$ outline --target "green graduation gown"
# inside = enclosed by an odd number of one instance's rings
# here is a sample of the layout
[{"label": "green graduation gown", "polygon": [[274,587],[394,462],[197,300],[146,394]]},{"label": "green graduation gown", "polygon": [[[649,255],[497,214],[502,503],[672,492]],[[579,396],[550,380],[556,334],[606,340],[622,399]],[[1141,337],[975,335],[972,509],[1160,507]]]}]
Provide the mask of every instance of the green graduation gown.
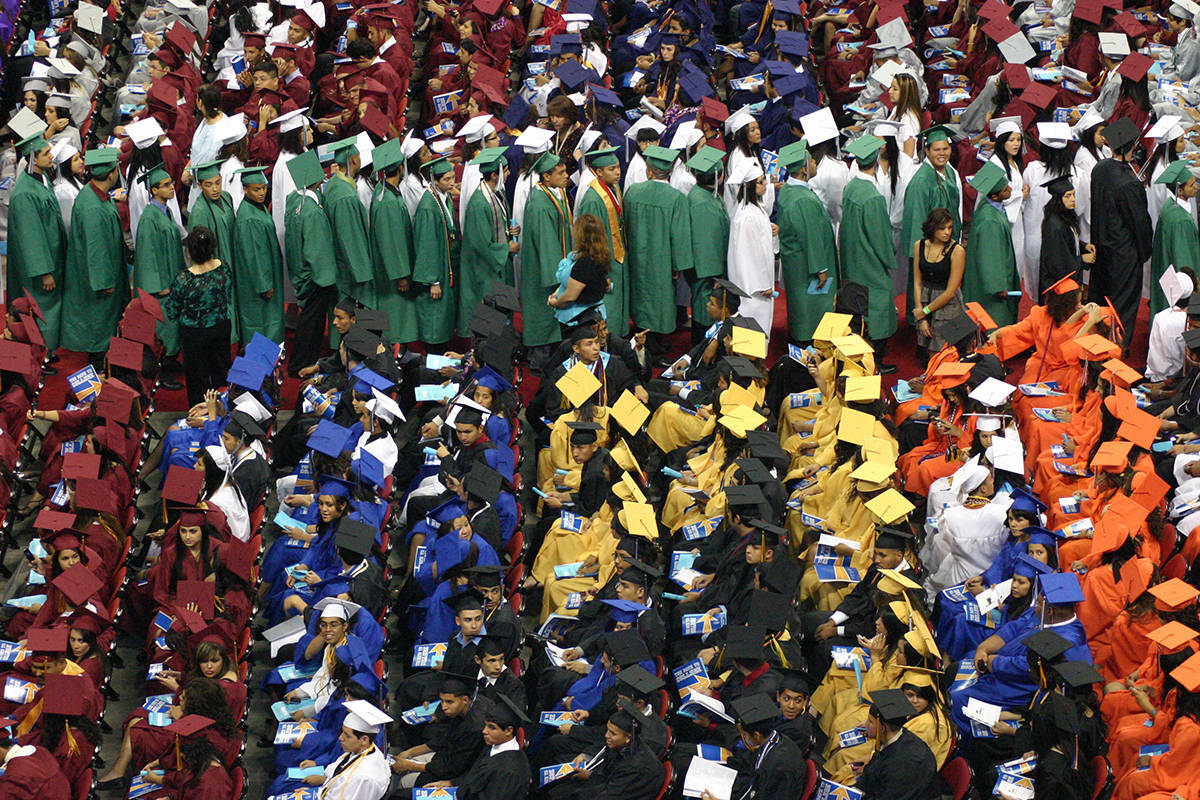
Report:
[{"label": "green graduation gown", "polygon": [[1172,199],[1163,205],[1153,237],[1153,252],[1151,261],[1150,310],[1152,316],[1167,307],[1167,301],[1159,282],[1168,266],[1173,266],[1177,271],[1188,267],[1200,271],[1200,236],[1195,222],[1179,203]]},{"label": "green graduation gown", "polygon": [[998,297],[999,293],[1020,290],[1009,220],[1002,207],[984,198],[977,206],[972,218],[966,251],[963,285],[963,298],[965,302],[979,302],[1000,327],[1016,323],[1020,296]]},{"label": "green graduation gown", "polygon": [[658,333],[672,333],[676,323],[674,274],[693,269],[691,220],[686,196],[664,181],[648,180],[631,186],[625,197],[625,227],[628,244],[628,272],[630,279],[630,305],[635,327]]},{"label": "green graduation gown", "polygon": [[61,341],[63,346],[73,351],[95,353],[106,351],[130,296],[125,243],[119,214],[116,205],[107,192],[95,189],[91,182],[81,189],[74,202],[64,275],[63,298],[67,308],[87,309],[87,313],[71,313],[63,318]]},{"label": "green graduation gown", "polygon": [[[619,191],[614,193],[615,201],[612,214],[601,193],[603,189],[596,186],[598,179],[586,188],[579,207],[579,214],[591,214],[599,219],[607,235],[611,252],[609,276],[612,287],[605,297],[606,320],[611,332],[620,337],[628,335],[630,313],[628,292],[627,255],[620,259],[616,258],[618,249],[624,254],[626,246],[625,233],[623,229],[622,202]],[[612,229],[615,220],[616,230]]]},{"label": "green graduation gown", "polygon": [[285,232],[284,246],[287,271],[301,306],[307,302],[313,290],[334,285],[336,281],[336,268],[333,237],[328,218],[319,201],[309,192],[292,191],[286,199],[284,220]]},{"label": "green graduation gown", "polygon": [[913,266],[911,258],[915,243],[923,238],[922,226],[931,211],[940,207],[947,208],[952,216],[954,224],[953,236],[957,241],[962,239],[962,223],[960,213],[960,180],[953,166],[947,164],[942,178],[928,161],[923,161],[910,180],[905,190],[901,234],[901,251],[909,262],[907,281],[907,305],[910,315],[915,303],[914,292]]},{"label": "green graduation gown", "polygon": [[[429,344],[447,343],[454,334],[456,319],[456,297],[458,292],[460,241],[453,214],[446,205],[434,196],[435,188],[429,187],[422,195],[413,218],[414,252],[413,281],[418,284],[416,304],[420,341]],[[440,283],[442,293],[440,299],[434,300],[429,292],[433,283]]]},{"label": "green graduation gown", "polygon": [[[133,262],[132,282],[134,287],[142,289],[151,294],[160,295],[170,289],[175,275],[186,267],[184,259],[181,234],[169,211],[164,207],[152,201],[145,207],[139,222]],[[178,321],[169,318],[166,322],[158,322],[156,329],[159,337],[163,343],[164,354],[169,356],[177,354],[179,350]]]},{"label": "green graduation gown", "polygon": [[[233,231],[233,263],[237,265],[233,273],[233,294],[236,298],[235,304],[240,314],[239,330],[242,342],[249,342],[257,332],[277,343],[282,342],[284,335],[283,286],[283,262],[271,214],[263,207],[244,198],[237,211]],[[263,298],[264,293],[274,291],[270,299]]]},{"label": "green graduation gown", "polygon": [[461,279],[458,290],[457,330],[460,336],[470,336],[470,320],[476,306],[488,292],[493,281],[503,280],[510,267],[511,257],[508,238],[504,232],[507,228],[509,216],[501,199],[495,207],[489,200],[490,187],[482,183],[471,196],[466,209],[462,230]]},{"label": "green graduation gown", "polygon": [[[228,268],[236,283],[237,275],[236,260],[234,256],[234,227],[235,213],[229,193],[223,191],[218,201],[212,202],[201,192],[189,215],[187,222],[189,232],[198,227],[205,227],[214,232],[217,242],[217,256]],[[237,291],[230,293],[231,342],[240,341],[239,327],[240,323],[237,302]]]},{"label": "green graduation gown", "polygon": [[[21,296],[23,289],[28,289],[41,307],[44,318],[39,324],[48,352],[53,353],[59,347],[64,270],[67,248],[67,233],[54,191],[41,176],[23,172],[17,176],[9,199],[8,256],[8,298]],[[51,276],[56,284],[54,290],[47,292],[42,289],[42,280],[45,275]]]},{"label": "green graduation gown", "polygon": [[[896,262],[886,201],[872,181],[862,177],[854,177],[845,187],[842,204],[843,210],[838,239],[841,269],[840,283],[855,282],[867,288],[869,294],[867,321],[870,341],[877,341],[889,338],[897,329],[897,315],[890,274]],[[811,322],[814,327],[819,318]]]},{"label": "green graduation gown", "polygon": [[340,173],[336,173],[325,182],[322,201],[333,232],[337,267],[337,284],[340,297],[351,297],[369,308],[375,308],[372,264],[369,244],[367,214],[358,195],[356,183]]},{"label": "green graduation gown", "polygon": [[697,185],[691,188],[687,196],[692,240],[692,259],[694,279],[692,283],[692,324],[706,327],[712,323],[707,311],[707,302],[712,285],[711,278],[725,276],[730,223],[726,208],[719,195],[715,195],[709,190]]},{"label": "green graduation gown", "polygon": [[416,304],[411,291],[402,294],[396,287],[399,280],[411,278],[414,258],[412,224],[400,189],[382,180],[374,192],[369,216],[371,249],[375,277],[374,282],[378,309],[386,314],[389,326],[388,340],[405,343],[415,341],[419,338]]},{"label": "green graduation gown", "polygon": [[[808,186],[789,183],[778,190],[775,209],[779,231],[781,272],[783,276],[787,303],[789,338],[798,341],[811,340],[816,327],[823,315],[832,310],[838,286],[838,253],[832,223],[824,204]],[[808,288],[824,269],[828,271],[827,291],[823,293],[809,293]]]},{"label": "green graduation gown", "polygon": [[558,264],[572,248],[571,225],[569,199],[558,197],[552,200],[548,190],[539,182],[530,192],[523,218],[521,232],[521,254],[522,272],[520,289],[523,319],[523,343],[530,347],[555,343],[561,340],[559,326],[551,308],[546,302],[549,295],[558,285],[556,274]]}]

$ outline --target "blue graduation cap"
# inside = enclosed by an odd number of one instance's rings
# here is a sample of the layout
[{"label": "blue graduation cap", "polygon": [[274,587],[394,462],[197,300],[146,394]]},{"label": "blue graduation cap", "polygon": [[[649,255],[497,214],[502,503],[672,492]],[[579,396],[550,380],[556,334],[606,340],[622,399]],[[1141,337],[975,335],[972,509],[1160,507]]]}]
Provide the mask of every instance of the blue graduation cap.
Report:
[{"label": "blue graduation cap", "polygon": [[1011,493],[1011,499],[1010,510],[1015,510],[1027,512],[1035,515],[1039,514],[1047,509],[1046,504],[1041,501],[1032,493],[1027,489],[1023,487],[1017,487]]},{"label": "blue graduation cap", "polygon": [[369,451],[364,448],[359,451],[358,458],[350,465],[353,474],[359,483],[376,487],[382,487],[386,478],[383,463]]},{"label": "blue graduation cap", "polygon": [[599,84],[593,83],[588,83],[587,88],[593,100],[599,104],[619,109],[625,107],[617,93]]},{"label": "blue graduation cap", "polygon": [[778,15],[799,15],[802,13],[799,0],[777,0],[773,5],[773,14]]},{"label": "blue graduation cap", "polygon": [[308,448],[335,458],[339,457],[349,446],[352,433],[349,429],[335,423],[330,420],[322,419],[318,424],[316,429],[310,436],[306,444]]},{"label": "blue graduation cap", "polygon": [[679,75],[679,85],[693,105],[698,104],[706,97],[715,96],[714,90],[709,82],[706,74],[690,61],[686,61]]},{"label": "blue graduation cap", "polygon": [[567,33],[565,34],[552,35],[551,39],[549,52],[551,56],[557,56],[566,53],[582,54],[582,44],[581,37],[576,33]]},{"label": "blue graduation cap", "polygon": [[259,332],[255,332],[253,338],[245,347],[245,357],[269,365],[273,371],[282,353],[282,345],[276,343]]},{"label": "blue graduation cap", "polygon": [[772,79],[772,85],[775,90],[782,98],[800,92],[805,88],[806,82],[803,76],[793,71],[782,77]]},{"label": "blue graduation cap", "polygon": [[382,392],[386,392],[391,389],[394,385],[393,381],[384,377],[364,366],[360,366],[353,372],[357,380],[354,390],[361,393],[367,394],[371,394],[372,387],[378,389]]},{"label": "blue graduation cap", "polygon": [[776,60],[765,60],[760,63],[761,67],[766,69],[772,78],[781,77],[795,73],[795,67],[788,62]]},{"label": "blue graduation cap", "polygon": [[603,15],[597,14],[597,0],[568,0],[564,13],[569,14],[588,14],[592,16],[593,20],[600,20]]},{"label": "blue graduation cap", "polygon": [[519,94],[514,95],[503,115],[502,119],[508,128],[519,129],[525,126],[528,118],[530,107],[530,103]]},{"label": "blue graduation cap", "polygon": [[1029,579],[1033,580],[1040,575],[1052,573],[1053,569],[1048,565],[1041,562],[1025,553],[1021,553],[1014,565],[1014,575],[1020,575]]},{"label": "blue graduation cap", "polygon": [[589,82],[597,82],[601,79],[594,70],[584,67],[578,61],[568,60],[559,64],[554,70],[554,75],[558,77],[564,88],[572,92],[577,91]]},{"label": "blue graduation cap", "polygon": [[619,599],[604,599],[600,601],[612,608],[610,615],[614,622],[634,624],[642,612],[646,611],[646,607],[638,603],[632,601]]},{"label": "blue graduation cap", "polygon": [[316,494],[320,495],[349,498],[353,495],[354,484],[344,479],[327,475],[321,475],[320,480],[319,487]]},{"label": "blue graduation cap", "polygon": [[[799,58],[806,58],[809,53],[810,44],[808,36],[804,33],[791,31],[780,31],[775,34],[775,43],[780,53]],[[775,11],[779,10],[780,6],[776,4]]]},{"label": "blue graduation cap", "polygon": [[1039,526],[1030,526],[1025,531],[1028,535],[1028,544],[1041,544],[1049,548],[1057,546],[1057,539],[1065,538],[1064,534],[1057,531],[1052,531]]},{"label": "blue graduation cap", "polygon": [[487,388],[494,392],[504,392],[513,389],[512,384],[490,366],[484,365],[475,374],[475,379],[478,384]]},{"label": "blue graduation cap", "polygon": [[245,357],[236,357],[226,378],[226,383],[255,391],[261,390],[264,380],[274,369],[273,364],[266,364],[261,361]]},{"label": "blue graduation cap", "polygon": [[1055,605],[1068,605],[1084,601],[1084,596],[1077,576],[1072,570],[1064,573],[1049,573],[1040,575],[1039,581],[1042,592],[1048,602]]}]

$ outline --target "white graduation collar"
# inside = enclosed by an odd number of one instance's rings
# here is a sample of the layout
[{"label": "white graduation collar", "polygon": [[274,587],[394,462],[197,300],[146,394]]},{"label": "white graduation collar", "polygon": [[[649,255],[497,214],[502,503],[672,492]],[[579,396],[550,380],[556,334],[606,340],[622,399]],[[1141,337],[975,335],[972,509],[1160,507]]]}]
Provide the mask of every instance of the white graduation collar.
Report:
[{"label": "white graduation collar", "polygon": [[515,737],[504,743],[492,746],[489,753],[489,756],[494,756],[500,753],[519,750],[520,746]]}]

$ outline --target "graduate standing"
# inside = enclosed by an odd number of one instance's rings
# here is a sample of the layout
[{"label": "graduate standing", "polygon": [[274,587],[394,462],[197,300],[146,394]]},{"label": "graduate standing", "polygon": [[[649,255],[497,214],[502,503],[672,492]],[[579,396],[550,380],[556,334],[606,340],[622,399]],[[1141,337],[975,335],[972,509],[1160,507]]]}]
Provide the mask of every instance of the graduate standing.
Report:
[{"label": "graduate standing", "polygon": [[255,333],[260,333],[275,343],[282,342],[284,337],[283,300],[283,261],[271,214],[266,205],[268,185],[264,167],[251,167],[238,170],[244,196],[235,217],[233,229],[233,263],[238,266],[232,270],[234,303],[237,312],[234,323],[243,343],[250,341]]},{"label": "graduate standing", "polygon": [[[956,170],[949,162],[954,153],[951,128],[939,125],[922,132],[925,145],[925,159],[909,181],[904,196],[904,209],[901,234],[901,252],[911,254],[916,243],[922,239],[922,226],[933,208],[948,208],[954,220],[953,239],[962,240],[962,181]],[[913,271],[915,266],[910,259],[907,283],[909,310],[915,302],[913,287]]]},{"label": "graduate standing", "polygon": [[610,331],[621,337],[628,334],[630,316],[622,194],[620,188],[622,170],[616,155],[618,149],[614,147],[602,147],[585,154],[585,159],[594,179],[583,189],[578,214],[591,214],[599,219],[607,234],[610,252],[609,277],[611,288],[605,296],[606,318]]},{"label": "graduate standing", "polygon": [[1140,133],[1133,121],[1123,118],[1106,127],[1104,137],[1114,156],[1099,162],[1092,171],[1090,208],[1092,240],[1096,247],[1096,259],[1090,274],[1090,298],[1096,302],[1110,301],[1116,310],[1124,329],[1123,348],[1127,348],[1133,335],[1143,279],[1144,263],[1151,257],[1153,236],[1148,210],[1145,187],[1131,164]]},{"label": "graduate standing", "polygon": [[73,221],[67,243],[63,296],[69,308],[88,309],[87,314],[68,314],[62,325],[62,345],[71,350],[90,353],[92,363],[98,363],[109,346],[109,339],[117,330],[118,321],[129,298],[129,284],[126,270],[127,254],[118,209],[109,192],[118,185],[119,175],[116,149],[90,149],[84,157],[91,181],[77,195],[72,211]]},{"label": "graduate standing", "polygon": [[691,232],[692,268],[688,273],[692,291],[692,342],[699,342],[712,322],[707,308],[713,279],[725,276],[730,228],[730,221],[724,204],[716,189],[723,156],[722,151],[705,145],[686,164],[696,181],[687,194],[688,209]]},{"label": "graduate standing", "polygon": [[488,291],[494,281],[504,282],[505,277],[511,270],[511,258],[518,248],[518,242],[511,240],[510,215],[499,182],[501,168],[504,162],[504,148],[495,147],[483,150],[470,162],[479,168],[480,180],[466,204],[462,234],[462,279],[459,292],[457,328],[460,336],[470,336],[470,320],[476,306]]},{"label": "graduate standing", "polygon": [[[197,165],[193,168],[193,174],[198,183],[200,191],[186,221],[189,232],[199,227],[206,227],[215,234],[217,243],[217,256],[229,269],[232,274],[236,275],[233,238],[235,211],[230,194],[223,190],[221,170],[224,159]],[[239,316],[236,303],[237,293],[231,293],[230,319],[232,323],[231,333],[232,341],[239,341]]]},{"label": "graduate standing", "polygon": [[1150,312],[1152,317],[1167,307],[1168,303],[1159,282],[1166,269],[1173,266],[1177,272],[1187,268],[1200,271],[1200,239],[1189,202],[1197,195],[1198,183],[1190,171],[1188,160],[1181,159],[1170,163],[1154,183],[1168,186],[1172,193],[1172,199],[1163,205],[1154,231],[1150,283]]},{"label": "graduate standing", "polygon": [[335,143],[334,160],[329,180],[324,184],[322,200],[333,233],[337,266],[337,284],[340,297],[350,297],[371,309],[376,306],[372,283],[373,272],[369,246],[366,210],[359,198],[356,179],[360,166],[360,155],[355,143],[356,139],[352,137]]},{"label": "graduate standing", "polygon": [[805,144],[801,141],[784,146],[779,153],[780,162],[788,171],[787,183],[777,192],[776,219],[779,230],[779,255],[787,302],[789,338],[797,342],[810,341],[819,321],[825,313],[832,311],[839,280],[838,253],[832,222],[824,205],[807,184],[811,160]]},{"label": "graduate standing", "polygon": [[[159,298],[165,297],[176,274],[185,268],[181,235],[167,204],[175,195],[174,181],[160,165],[146,171],[139,177],[147,188],[150,198],[139,224],[134,253],[132,279],[133,286]],[[178,322],[169,319],[158,323],[157,332],[163,343],[164,356],[173,357],[179,353]]]},{"label": "graduate standing", "polygon": [[665,348],[663,337],[675,331],[675,281],[679,273],[692,268],[690,214],[687,199],[667,182],[678,151],[653,145],[643,152],[647,165],[648,180],[630,187],[625,196],[625,227],[628,246],[628,268],[631,315],[636,328],[648,330],[647,351],[654,360],[662,359]]},{"label": "graduate standing", "polygon": [[[838,240],[838,249],[844,273],[842,282],[855,282],[868,289],[867,333],[881,360],[888,339],[897,329],[897,311],[892,291],[890,272],[896,262],[886,201],[874,183],[873,177],[883,140],[872,135],[864,135],[846,147],[857,160],[860,173],[847,184],[843,196],[842,220]],[[885,365],[880,368],[881,373],[888,371]]]},{"label": "graduate standing", "polygon": [[769,340],[774,312],[775,258],[775,227],[764,208],[767,179],[758,161],[742,159],[732,166],[725,188],[734,187],[735,206],[731,217],[727,256],[727,270],[729,279],[749,296],[742,300],[739,313],[755,321]]},{"label": "graduate standing", "polygon": [[390,140],[372,151],[373,167],[380,179],[373,195],[369,214],[371,250],[375,273],[375,292],[379,310],[387,316],[390,338],[396,342],[407,343],[417,340],[419,335],[414,298],[410,294],[410,289],[414,254],[412,224],[400,187],[404,157],[401,140]]},{"label": "graduate standing", "polygon": [[572,248],[570,202],[565,191],[570,179],[566,167],[554,153],[547,152],[538,159],[533,168],[539,179],[530,192],[524,211],[521,229],[521,247],[522,273],[520,283],[523,318],[523,342],[528,348],[553,344],[561,339],[558,323],[546,301],[547,296],[559,286],[556,277],[558,264]]},{"label": "graduate standing", "polygon": [[426,344],[440,345],[450,341],[455,329],[459,274],[460,237],[450,199],[456,178],[452,166],[443,156],[424,165],[429,183],[419,202],[413,221],[414,243],[414,262],[412,280],[418,284],[416,303],[420,340]]},{"label": "graduate standing", "polygon": [[973,215],[966,253],[966,261],[963,282],[963,297],[966,302],[979,302],[1000,327],[1016,323],[1020,292],[1020,280],[1018,276],[1010,223],[1003,206],[1004,201],[1011,195],[1011,188],[1003,169],[988,162],[971,178],[971,185],[979,194],[979,200]]},{"label": "graduate standing", "polygon": [[306,151],[287,162],[287,169],[297,187],[287,198],[284,220],[284,247],[287,268],[300,308],[292,354],[289,358],[289,374],[296,377],[300,369],[315,364],[320,356],[331,306],[336,300],[336,268],[333,237],[328,218],[321,204],[318,188],[325,178],[316,151]]},{"label": "graduate standing", "polygon": [[8,299],[21,296],[23,290],[28,290],[40,305],[44,319],[38,323],[49,353],[58,348],[61,311],[62,283],[67,250],[67,234],[49,176],[55,166],[50,145],[39,134],[25,138],[18,145],[18,153],[28,159],[28,170],[17,176],[9,200],[8,229]]}]

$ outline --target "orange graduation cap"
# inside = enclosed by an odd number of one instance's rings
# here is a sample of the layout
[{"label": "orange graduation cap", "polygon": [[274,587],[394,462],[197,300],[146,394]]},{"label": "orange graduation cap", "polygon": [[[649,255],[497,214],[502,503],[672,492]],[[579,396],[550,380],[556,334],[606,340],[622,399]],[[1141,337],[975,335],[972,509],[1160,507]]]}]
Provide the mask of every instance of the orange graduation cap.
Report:
[{"label": "orange graduation cap", "polygon": [[1091,361],[1110,360],[1120,355],[1120,347],[1107,338],[1098,334],[1090,334],[1074,340],[1074,344],[1079,347],[1082,352],[1080,357]]},{"label": "orange graduation cap", "polygon": [[1155,567],[1151,559],[1141,558],[1134,558],[1125,562],[1120,571],[1120,583],[1127,588],[1127,596],[1131,598],[1138,598],[1148,588],[1153,577]]},{"label": "orange graduation cap", "polygon": [[1175,669],[1169,673],[1170,677],[1178,682],[1190,692],[1196,692],[1200,687],[1200,653],[1195,653]]},{"label": "orange graduation cap", "polygon": [[1147,638],[1159,645],[1165,651],[1175,651],[1196,640],[1200,634],[1191,628],[1178,621],[1171,621],[1148,633]]},{"label": "orange graduation cap", "polygon": [[968,302],[966,305],[966,312],[971,319],[985,332],[995,329],[999,327],[986,309],[979,302]]},{"label": "orange graduation cap", "polygon": [[939,365],[931,376],[942,380],[941,387],[945,389],[960,385],[966,382],[972,370],[972,364],[957,361],[948,361]]},{"label": "orange graduation cap", "polygon": [[1137,533],[1148,513],[1146,509],[1126,496],[1119,494],[1109,503],[1096,524],[1093,536],[1092,552],[1100,554],[1111,552],[1121,547],[1129,537]]},{"label": "orange graduation cap", "polygon": [[1118,386],[1126,388],[1143,379],[1143,375],[1118,358],[1113,358],[1103,363],[1104,370],[1100,376]]},{"label": "orange graduation cap", "polygon": [[1116,434],[1122,438],[1135,444],[1145,450],[1149,450],[1154,443],[1158,436],[1161,424],[1161,420],[1153,415],[1136,408],[1136,401],[1133,406],[1125,408],[1122,415],[1122,422]]},{"label": "orange graduation cap", "polygon": [[1091,467],[1097,470],[1111,472],[1119,472],[1125,469],[1129,453],[1133,445],[1130,441],[1110,441],[1102,443],[1093,456],[1091,462]]},{"label": "orange graduation cap", "polygon": [[1103,310],[1106,316],[1106,319],[1111,326],[1114,338],[1121,339],[1124,335],[1124,326],[1110,298],[1105,296],[1105,300],[1106,306]]},{"label": "orange graduation cap", "polygon": [[1069,274],[1045,289],[1043,290],[1043,294],[1050,294],[1061,295],[1080,289],[1080,285],[1075,281],[1073,277]]},{"label": "orange graduation cap", "polygon": [[1153,471],[1142,473],[1141,479],[1133,488],[1130,498],[1151,512],[1157,508],[1170,490],[1170,485]]},{"label": "orange graduation cap", "polygon": [[1150,592],[1155,598],[1155,606],[1157,610],[1167,612],[1180,611],[1195,603],[1200,595],[1200,590],[1179,578],[1173,578],[1150,588]]}]

